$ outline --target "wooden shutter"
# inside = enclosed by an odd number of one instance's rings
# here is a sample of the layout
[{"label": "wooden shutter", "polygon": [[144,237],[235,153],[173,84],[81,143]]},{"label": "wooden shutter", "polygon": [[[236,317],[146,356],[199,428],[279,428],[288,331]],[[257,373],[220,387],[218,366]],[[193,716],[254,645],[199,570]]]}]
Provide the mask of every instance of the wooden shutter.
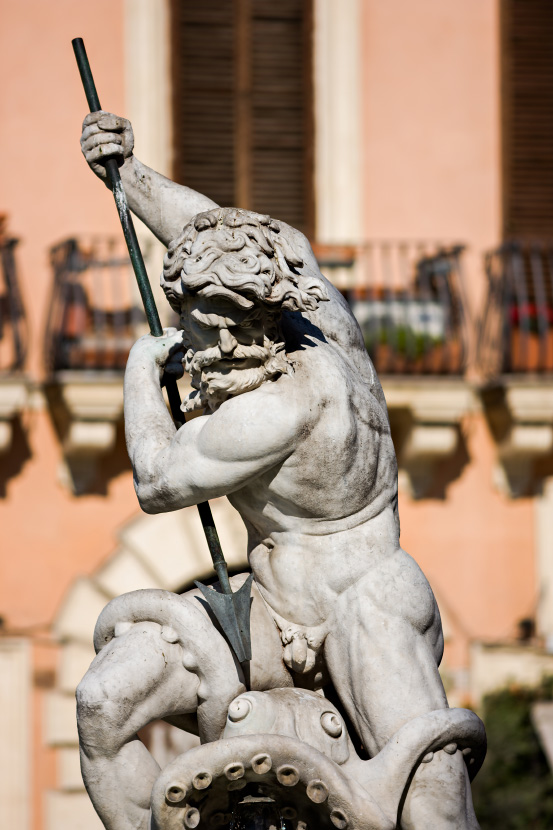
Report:
[{"label": "wooden shutter", "polygon": [[503,197],[504,235],[508,238],[526,239],[540,237],[553,237],[553,0],[501,0],[502,70]]},{"label": "wooden shutter", "polygon": [[172,5],[172,50],[174,177],[177,181],[205,194],[221,205],[232,205],[234,201],[234,19],[232,3],[227,0],[175,0]]},{"label": "wooden shutter", "polygon": [[311,0],[172,0],[172,28],[174,175],[176,180],[206,194],[223,206],[236,205],[280,218],[310,234],[314,227],[313,204],[312,24]]}]

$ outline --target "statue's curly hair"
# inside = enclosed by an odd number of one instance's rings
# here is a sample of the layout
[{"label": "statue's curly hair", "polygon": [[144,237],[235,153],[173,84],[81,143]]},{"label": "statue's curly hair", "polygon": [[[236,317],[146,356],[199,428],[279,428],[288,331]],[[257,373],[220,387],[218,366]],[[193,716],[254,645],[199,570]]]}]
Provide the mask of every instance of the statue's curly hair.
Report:
[{"label": "statue's curly hair", "polygon": [[256,300],[270,311],[278,312],[282,308],[297,311],[313,310],[321,300],[328,299],[322,279],[312,275],[304,276],[297,269],[304,265],[301,257],[294,251],[281,231],[280,224],[269,216],[234,208],[216,208],[196,215],[184,228],[181,236],[171,243],[165,256],[161,284],[172,307],[178,312],[184,296],[196,294],[207,297],[225,297],[244,309],[252,308]]}]

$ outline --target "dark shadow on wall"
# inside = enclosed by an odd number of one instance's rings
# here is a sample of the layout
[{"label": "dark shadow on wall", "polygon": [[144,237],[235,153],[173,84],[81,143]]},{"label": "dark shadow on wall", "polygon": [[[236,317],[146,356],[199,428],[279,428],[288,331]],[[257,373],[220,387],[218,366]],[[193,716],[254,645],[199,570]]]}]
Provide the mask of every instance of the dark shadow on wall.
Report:
[{"label": "dark shadow on wall", "polygon": [[411,431],[416,424],[409,410],[398,409],[389,411],[392,437],[400,471],[405,471],[408,475],[414,492],[413,497],[418,500],[423,499],[430,499],[444,501],[447,497],[447,489],[451,483],[460,478],[471,460],[468,450],[468,443],[462,425],[454,426],[457,433],[457,441],[455,450],[444,458],[431,459],[407,459],[406,447]]},{"label": "dark shadow on wall", "polygon": [[26,462],[30,460],[32,453],[29,445],[26,431],[19,416],[9,422],[12,430],[12,437],[11,444],[6,453],[0,455],[0,498],[6,497],[7,493],[8,482],[13,478],[20,474]]},{"label": "dark shadow on wall", "polygon": [[48,410],[54,430],[62,450],[62,460],[65,466],[66,485],[76,496],[93,495],[107,496],[110,481],[121,474],[131,470],[131,466],[126,449],[123,420],[118,421],[115,426],[116,433],[113,446],[104,452],[89,452],[67,453],[63,451],[71,424],[71,417],[64,403],[60,386],[55,383],[45,385],[45,392],[48,403]]}]

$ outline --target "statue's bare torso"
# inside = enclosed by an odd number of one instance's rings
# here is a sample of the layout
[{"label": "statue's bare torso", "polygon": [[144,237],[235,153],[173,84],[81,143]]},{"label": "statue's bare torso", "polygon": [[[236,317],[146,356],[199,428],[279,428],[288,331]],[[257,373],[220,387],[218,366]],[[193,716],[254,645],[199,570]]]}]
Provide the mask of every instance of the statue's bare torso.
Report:
[{"label": "statue's bare torso", "polygon": [[[256,580],[269,604],[281,616],[301,625],[318,625],[329,614],[332,600],[370,570],[383,557],[396,553],[399,543],[394,508],[397,492],[397,483],[393,447],[386,413],[367,385],[361,382],[346,359],[330,343],[315,343],[290,355],[294,372],[247,394],[251,404],[255,396],[267,413],[267,432],[275,427],[271,415],[275,396],[284,400],[295,418],[295,439],[289,455],[280,463],[228,496],[242,516],[249,531],[249,558]],[[226,403],[217,414],[223,416]]]}]

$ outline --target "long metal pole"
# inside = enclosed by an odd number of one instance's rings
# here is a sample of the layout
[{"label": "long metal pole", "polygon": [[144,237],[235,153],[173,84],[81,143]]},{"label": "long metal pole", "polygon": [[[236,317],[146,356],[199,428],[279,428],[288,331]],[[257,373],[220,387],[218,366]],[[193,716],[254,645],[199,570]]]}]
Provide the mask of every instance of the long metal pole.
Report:
[{"label": "long metal pole", "polygon": [[[120,176],[117,161],[112,158],[105,162],[106,173],[113,193],[129,254],[143,303],[151,334],[156,337],[163,336],[163,330],[153,295]],[[232,594],[226,562],[222,550],[209,503],[204,502],[197,505],[210,553],[223,593]],[[82,38],[74,38],[72,43],[90,112],[101,111],[101,106]],[[180,395],[175,377],[165,376],[165,383],[172,416],[178,426],[183,420]]]}]

